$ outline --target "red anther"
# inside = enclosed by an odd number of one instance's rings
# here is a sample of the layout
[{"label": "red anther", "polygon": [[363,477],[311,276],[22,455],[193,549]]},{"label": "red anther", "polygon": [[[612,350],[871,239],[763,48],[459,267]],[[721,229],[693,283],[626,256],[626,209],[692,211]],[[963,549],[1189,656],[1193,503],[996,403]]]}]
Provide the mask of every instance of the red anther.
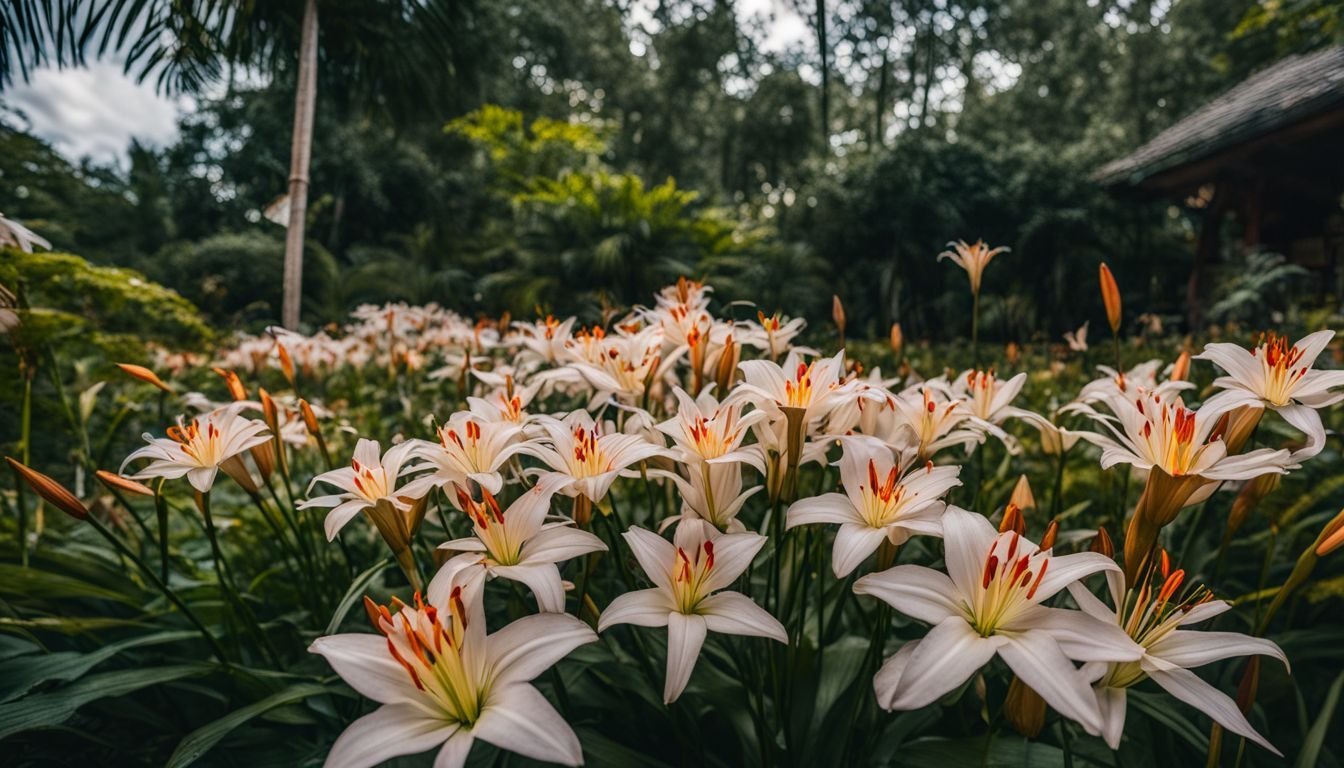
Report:
[{"label": "red anther", "polygon": [[705,570],[711,570],[714,566],[714,547],[712,541],[705,541],[703,546],[706,556]]},{"label": "red anther", "polygon": [[[1014,530],[1012,535],[1006,559],[1010,561],[1014,560],[1016,553],[1020,537],[1018,533]],[[1008,510],[1013,510],[1014,506],[1010,505]],[[1005,518],[1009,517],[1005,514]]]},{"label": "red anther", "polygon": [[1168,577],[1170,570],[1170,559],[1168,553],[1164,548],[1160,552],[1160,565],[1161,573],[1164,579]]},{"label": "red anther", "polygon": [[879,493],[879,489],[876,466],[874,460],[870,459],[868,463],[869,489],[875,494]]},{"label": "red anther", "polygon": [[1044,576],[1048,567],[1050,560],[1047,558],[1040,563],[1040,569],[1037,573],[1034,581],[1027,594],[1027,599],[1033,599],[1042,582]]},{"label": "red anther", "polygon": [[982,577],[982,588],[987,589],[993,580],[994,576],[997,572],[999,562],[996,555],[991,554],[986,561]]}]

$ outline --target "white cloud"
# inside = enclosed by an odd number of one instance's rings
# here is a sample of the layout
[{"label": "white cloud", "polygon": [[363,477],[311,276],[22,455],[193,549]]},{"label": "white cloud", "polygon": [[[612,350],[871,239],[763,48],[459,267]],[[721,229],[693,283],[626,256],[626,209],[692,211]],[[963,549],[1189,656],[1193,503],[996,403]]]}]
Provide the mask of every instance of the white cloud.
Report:
[{"label": "white cloud", "polygon": [[87,68],[57,69],[46,68],[34,71],[29,82],[17,82],[1,96],[6,104],[25,113],[33,133],[49,141],[63,154],[74,161],[87,156],[99,162],[122,164],[131,138],[160,147],[170,144],[177,136],[176,122],[182,111],[192,107],[189,97],[164,98],[154,92],[152,81],[141,84],[123,73],[120,62],[97,61]]}]

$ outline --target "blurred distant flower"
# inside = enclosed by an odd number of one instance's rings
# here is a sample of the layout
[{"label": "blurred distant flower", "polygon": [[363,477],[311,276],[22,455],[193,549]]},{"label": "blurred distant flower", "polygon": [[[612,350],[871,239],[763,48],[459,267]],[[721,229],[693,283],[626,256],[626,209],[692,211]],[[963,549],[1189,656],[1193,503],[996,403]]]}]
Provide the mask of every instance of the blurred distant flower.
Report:
[{"label": "blurred distant flower", "polygon": [[948,242],[949,249],[939,254],[938,259],[950,259],[968,274],[971,290],[974,295],[979,294],[983,272],[989,262],[1000,253],[1009,251],[1008,247],[989,248],[982,239],[973,244],[968,244],[963,241]]},{"label": "blurred distant flower", "polygon": [[1086,321],[1076,331],[1066,332],[1064,338],[1070,350],[1078,352],[1086,352],[1089,348],[1087,338],[1090,321]]},{"label": "blurred distant flower", "polygon": [[19,223],[0,214],[0,247],[6,246],[15,247],[25,252],[32,252],[32,245],[38,245],[50,251],[51,245],[48,241]]}]

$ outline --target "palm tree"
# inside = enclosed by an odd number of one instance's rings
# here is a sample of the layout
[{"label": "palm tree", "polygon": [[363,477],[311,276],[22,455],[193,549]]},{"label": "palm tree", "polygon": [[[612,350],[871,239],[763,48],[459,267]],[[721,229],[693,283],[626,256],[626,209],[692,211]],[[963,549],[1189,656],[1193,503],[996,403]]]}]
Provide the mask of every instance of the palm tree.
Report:
[{"label": "palm tree", "polygon": [[296,89],[284,278],[283,325],[293,328],[299,324],[303,246],[314,109],[319,83],[319,60],[333,95],[348,103],[381,109],[393,115],[444,107],[470,81],[478,42],[466,34],[479,10],[475,3],[458,0],[322,0],[322,28],[318,22],[318,0],[133,0],[12,0],[0,5],[0,83],[11,82],[16,71],[25,80],[31,68],[44,65],[75,66],[84,64],[87,56],[122,55],[126,70],[142,81],[154,76],[158,91],[198,93],[215,83],[232,80],[237,70],[259,72],[274,79],[292,79]]}]

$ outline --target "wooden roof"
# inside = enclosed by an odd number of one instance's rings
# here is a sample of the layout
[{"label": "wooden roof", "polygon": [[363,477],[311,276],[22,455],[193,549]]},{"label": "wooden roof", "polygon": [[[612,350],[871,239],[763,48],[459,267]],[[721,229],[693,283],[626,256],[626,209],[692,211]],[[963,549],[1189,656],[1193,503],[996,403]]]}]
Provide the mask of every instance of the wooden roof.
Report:
[{"label": "wooden roof", "polygon": [[1095,173],[1092,179],[1114,192],[1168,191],[1184,184],[1206,182],[1216,166],[1247,145],[1284,141],[1296,134],[1318,134],[1324,130],[1344,125],[1344,45],[1283,59],[1234,86],[1167,129],[1125,157],[1110,162]]}]

